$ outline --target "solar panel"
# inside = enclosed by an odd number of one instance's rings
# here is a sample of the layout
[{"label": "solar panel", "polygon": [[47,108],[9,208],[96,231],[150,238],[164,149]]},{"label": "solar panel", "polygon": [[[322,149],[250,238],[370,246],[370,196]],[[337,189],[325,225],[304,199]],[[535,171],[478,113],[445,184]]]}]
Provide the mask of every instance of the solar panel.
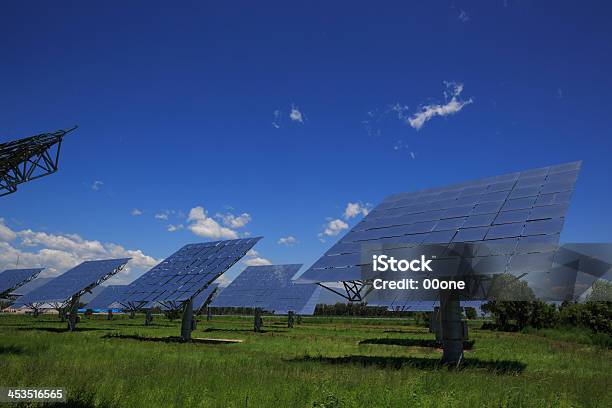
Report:
[{"label": "solar panel", "polygon": [[0,275],[0,298],[6,296],[23,285],[36,278],[38,275],[44,268],[34,268],[30,269],[11,269],[3,271]]},{"label": "solar panel", "polygon": [[100,310],[117,309],[121,308],[121,306],[118,302],[119,299],[126,286],[124,285],[109,285],[86,305],[85,307],[89,309],[96,309]]},{"label": "solar panel", "polygon": [[13,307],[19,307],[37,304],[49,303],[62,307],[66,306],[70,300],[80,296],[90,290],[121,270],[126,265],[130,258],[123,258],[119,259],[114,259],[90,261],[86,261],[71,269],[42,286],[35,289],[19,298]]},{"label": "solar panel", "polygon": [[364,263],[361,256],[364,245],[375,244],[444,244],[481,241],[495,244],[503,240],[511,240],[516,246],[522,241],[541,236],[548,236],[556,243],[559,237],[576,179],[582,162],[568,163],[461,183],[449,186],[391,195],[375,208],[317,261],[299,278],[300,282],[322,282],[355,281],[361,279],[361,267]]},{"label": "solar panel", "polygon": [[27,293],[28,293],[37,288],[44,285],[55,278],[52,277],[46,278],[37,277],[37,278],[25,284],[12,292],[11,291],[11,295],[18,296],[22,296]]},{"label": "solar panel", "polygon": [[313,314],[319,295],[320,287],[314,284],[308,285],[295,284],[291,279],[299,270],[302,264],[293,264],[291,265],[275,265],[251,266],[247,268],[226,288],[216,297],[210,305],[212,307],[234,307],[257,308],[278,314],[286,314],[290,311],[300,314]]},{"label": "solar panel", "polygon": [[184,302],[193,298],[197,295],[241,258],[259,241],[261,237],[250,238],[192,244],[188,244],[127,286],[126,291],[120,299],[120,303],[131,309],[149,308],[162,305],[168,308],[179,309]]}]

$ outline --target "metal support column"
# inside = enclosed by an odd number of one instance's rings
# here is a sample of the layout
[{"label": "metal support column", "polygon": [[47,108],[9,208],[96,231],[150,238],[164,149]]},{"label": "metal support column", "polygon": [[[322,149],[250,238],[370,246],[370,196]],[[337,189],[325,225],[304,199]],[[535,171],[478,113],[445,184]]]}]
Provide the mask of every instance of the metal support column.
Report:
[{"label": "metal support column", "polygon": [[107,320],[112,320],[113,318],[113,314],[111,309],[108,310]]},{"label": "metal support column", "polygon": [[69,331],[75,331],[78,320],[78,309],[80,298],[76,297],[71,300],[69,307],[68,323],[68,327]]},{"label": "metal support column", "polygon": [[263,320],[261,316],[262,312],[260,308],[255,308],[254,313],[254,332],[261,332],[263,324]]},{"label": "metal support column", "polygon": [[209,321],[212,319],[212,313],[210,307],[207,307],[206,314],[206,320]]},{"label": "metal support column", "polygon": [[292,311],[288,311],[288,328],[293,328],[294,326],[294,312]]},{"label": "metal support column", "polygon": [[147,309],[146,311],[145,320],[145,326],[147,326],[151,325],[152,321],[153,321],[153,317],[151,309]]},{"label": "metal support column", "polygon": [[189,342],[191,339],[191,334],[194,329],[193,306],[192,299],[190,299],[184,303],[181,330],[181,342]]},{"label": "metal support column", "polygon": [[440,302],[440,310],[439,310],[441,322],[443,356],[442,363],[456,365],[460,364],[463,358],[463,328],[460,303],[451,291],[441,291]]}]

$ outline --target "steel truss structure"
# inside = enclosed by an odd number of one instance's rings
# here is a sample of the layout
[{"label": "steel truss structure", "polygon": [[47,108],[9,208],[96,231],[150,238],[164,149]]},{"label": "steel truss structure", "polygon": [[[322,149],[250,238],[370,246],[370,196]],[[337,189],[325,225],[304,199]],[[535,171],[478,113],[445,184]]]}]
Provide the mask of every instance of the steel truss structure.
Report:
[{"label": "steel truss structure", "polygon": [[4,196],[15,192],[18,185],[35,179],[55,173],[58,169],[60,152],[62,141],[64,136],[78,127],[76,125],[72,128],[49,133],[45,133],[5,143],[0,144],[0,196]]},{"label": "steel truss structure", "polygon": [[316,283],[323,288],[328,290],[338,295],[351,302],[362,302],[364,298],[372,289],[371,282],[366,281],[362,280],[354,280],[350,281],[341,281],[344,289],[344,292],[334,289],[333,287],[327,286],[321,282]]}]

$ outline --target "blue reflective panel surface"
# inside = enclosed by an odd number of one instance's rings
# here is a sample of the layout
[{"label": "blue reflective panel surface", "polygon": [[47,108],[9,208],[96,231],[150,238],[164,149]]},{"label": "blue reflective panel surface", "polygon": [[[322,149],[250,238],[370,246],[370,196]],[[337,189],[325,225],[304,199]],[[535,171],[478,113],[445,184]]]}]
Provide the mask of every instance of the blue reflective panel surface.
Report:
[{"label": "blue reflective panel surface", "polygon": [[204,290],[216,279],[247,253],[262,237],[249,238],[193,244],[186,245],[126,287],[126,291],[121,296],[120,303],[126,307],[133,308],[145,307],[145,304],[153,303],[162,304],[166,302],[180,303],[193,298]]},{"label": "blue reflective panel surface", "polygon": [[300,314],[312,314],[316,305],[315,292],[319,293],[315,284],[295,284],[292,279],[302,266],[300,263],[291,265],[278,265],[250,266],[234,279],[230,285],[222,290],[211,303],[209,307],[233,307],[260,308],[267,311],[279,314],[285,314],[290,311]]},{"label": "blue reflective panel surface", "polygon": [[[486,249],[491,255],[501,251],[506,256],[518,251],[529,251],[529,241],[521,239],[538,236],[550,236],[552,241],[557,242],[563,221],[582,162],[573,162],[564,164],[497,176],[441,187],[406,193],[400,193],[389,196],[350,231],[321,259],[313,264],[299,279],[308,282],[329,282],[359,279],[359,252],[362,248],[354,244],[411,243],[454,243],[482,241],[499,243],[509,240],[508,244]],[[331,259],[330,255],[349,254],[354,255],[349,266],[346,258]],[[546,247],[550,242],[542,242],[541,246]]]},{"label": "blue reflective panel surface", "polygon": [[15,304],[15,307],[25,306],[38,303],[56,303],[61,304],[67,302],[72,296],[79,295],[86,289],[90,289],[96,286],[116,273],[128,262],[130,258],[123,258],[121,259],[115,259],[91,261],[84,262],[52,280],[42,286],[35,289],[21,297]]},{"label": "blue reflective panel surface", "polygon": [[122,291],[125,289],[126,285],[109,285],[93,299],[85,305],[86,308],[93,309],[104,310],[121,308],[121,305],[117,302],[120,298]]},{"label": "blue reflective panel surface", "polygon": [[35,278],[44,268],[33,268],[31,269],[11,269],[3,271],[0,275],[0,294],[8,294],[19,287]]}]

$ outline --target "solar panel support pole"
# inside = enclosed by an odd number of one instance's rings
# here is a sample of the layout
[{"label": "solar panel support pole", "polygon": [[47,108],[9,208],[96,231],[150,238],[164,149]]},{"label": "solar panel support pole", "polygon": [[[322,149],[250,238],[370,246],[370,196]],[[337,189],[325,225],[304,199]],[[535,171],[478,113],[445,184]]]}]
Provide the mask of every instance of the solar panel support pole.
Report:
[{"label": "solar panel support pole", "polygon": [[69,331],[75,331],[78,319],[78,307],[80,299],[78,296],[72,299],[68,307],[69,312],[68,319],[68,327]]},{"label": "solar panel support pole", "polygon": [[151,309],[147,309],[146,311],[145,318],[145,326],[147,326],[151,325],[152,321],[153,321],[153,317]]},{"label": "solar panel support pole", "polygon": [[107,318],[108,320],[112,320],[113,318],[113,314],[111,309],[109,309],[108,312]]},{"label": "solar panel support pole", "polygon": [[191,334],[194,328],[193,307],[193,303],[191,298],[184,303],[181,330],[181,342],[189,342],[191,339]]},{"label": "solar panel support pole", "polygon": [[461,310],[460,303],[454,295],[453,291],[441,291],[440,302],[440,307],[439,311],[443,353],[442,360],[442,364],[455,365],[460,364],[463,358],[463,328],[461,316]]},{"label": "solar panel support pole", "polygon": [[294,326],[294,312],[292,311],[288,311],[288,328],[293,328]]},{"label": "solar panel support pole", "polygon": [[259,308],[255,308],[254,311],[254,332],[261,332],[263,324],[263,320],[261,316],[262,312],[263,311]]},{"label": "solar panel support pole", "polygon": [[135,310],[133,309],[131,309],[129,314],[129,318],[132,319],[136,318],[135,317]]},{"label": "solar panel support pole", "polygon": [[206,320],[209,321],[212,319],[212,313],[210,307],[207,307],[206,316]]}]

